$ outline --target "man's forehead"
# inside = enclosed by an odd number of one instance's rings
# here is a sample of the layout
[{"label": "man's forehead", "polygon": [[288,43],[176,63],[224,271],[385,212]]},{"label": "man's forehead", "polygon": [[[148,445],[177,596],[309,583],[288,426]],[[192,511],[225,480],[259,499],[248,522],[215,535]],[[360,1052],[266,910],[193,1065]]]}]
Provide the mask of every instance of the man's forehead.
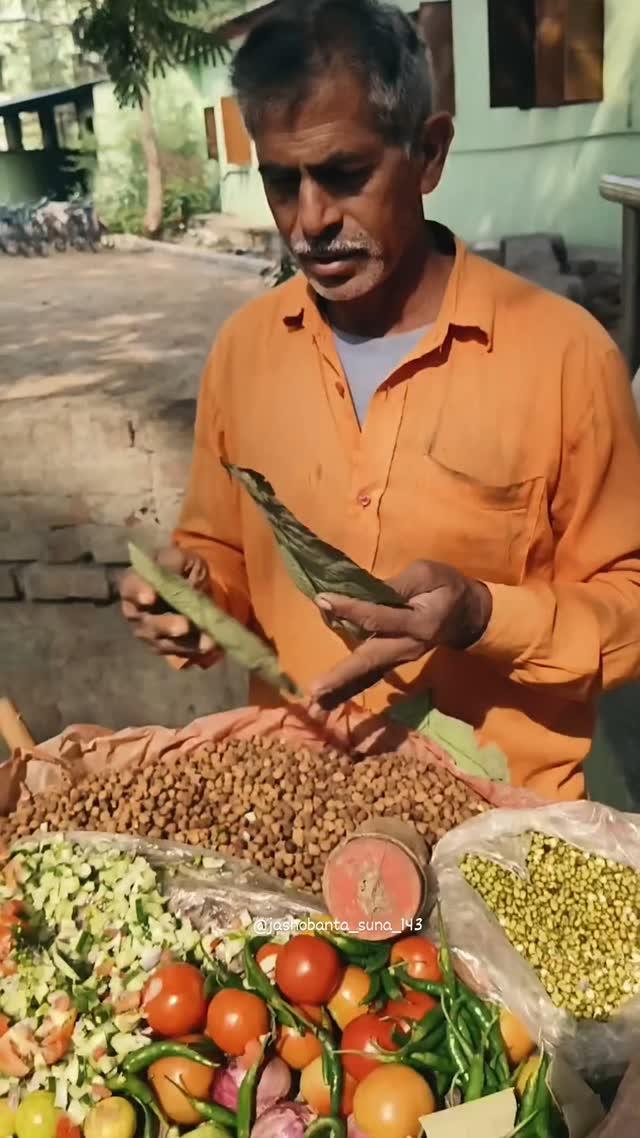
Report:
[{"label": "man's forehead", "polygon": [[281,165],[321,165],[333,160],[335,155],[355,155],[383,147],[383,141],[375,125],[365,85],[356,76],[341,70],[318,78],[301,97],[283,92],[283,98],[264,110],[255,140],[260,161]]}]

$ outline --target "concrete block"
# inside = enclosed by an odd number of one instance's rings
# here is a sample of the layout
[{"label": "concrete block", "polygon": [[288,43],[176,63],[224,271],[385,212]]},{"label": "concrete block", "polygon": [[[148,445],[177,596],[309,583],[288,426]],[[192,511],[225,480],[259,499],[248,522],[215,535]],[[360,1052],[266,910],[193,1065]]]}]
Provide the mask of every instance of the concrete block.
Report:
[{"label": "concrete block", "polygon": [[568,255],[564,239],[559,235],[548,233],[541,234],[517,235],[504,237],[501,244],[504,265],[512,271],[530,277],[539,272],[567,272],[569,267]]},{"label": "concrete block", "polygon": [[110,585],[105,568],[101,566],[76,564],[70,565],[36,563],[26,567],[21,571],[19,580],[27,600],[34,601],[50,601],[81,600],[93,602],[107,602],[110,598]]},{"label": "concrete block", "polygon": [[[0,528],[0,558],[8,562],[26,562],[39,560],[45,558],[46,544],[46,536],[42,531],[17,529],[10,527],[5,529]],[[3,509],[3,501],[0,497],[0,517],[2,517]]]},{"label": "concrete block", "polygon": [[7,565],[0,565],[0,601],[13,600],[18,599],[18,593],[17,582],[14,568]]}]

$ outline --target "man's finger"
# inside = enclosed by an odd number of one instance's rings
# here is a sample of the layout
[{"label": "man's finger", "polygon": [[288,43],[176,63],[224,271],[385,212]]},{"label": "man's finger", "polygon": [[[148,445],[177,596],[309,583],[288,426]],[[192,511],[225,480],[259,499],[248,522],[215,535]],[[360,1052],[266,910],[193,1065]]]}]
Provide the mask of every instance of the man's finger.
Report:
[{"label": "man's finger", "polygon": [[443,572],[446,568],[440,562],[418,561],[408,566],[403,572],[388,580],[387,584],[397,592],[403,599],[408,601],[413,597],[438,588],[443,582]]},{"label": "man's finger", "polygon": [[178,640],[188,637],[193,634],[193,629],[187,618],[173,613],[169,613],[162,615],[150,615],[145,613],[141,616],[139,624],[149,640],[163,639]]},{"label": "man's finger", "polygon": [[127,601],[139,608],[151,608],[157,601],[157,597],[155,591],[137,574],[133,572],[127,572],[120,581],[120,594],[123,601]]},{"label": "man's finger", "polygon": [[394,639],[374,639],[361,645],[352,652],[350,656],[339,664],[329,673],[317,681],[311,688],[310,697],[325,710],[331,710],[373,686],[399,665],[416,658],[417,645],[413,637]]},{"label": "man's finger", "polygon": [[351,622],[367,633],[380,636],[408,637],[415,634],[415,612],[410,608],[393,608],[389,606],[379,605],[331,594],[320,594],[315,600],[323,615],[332,619],[343,619]]}]

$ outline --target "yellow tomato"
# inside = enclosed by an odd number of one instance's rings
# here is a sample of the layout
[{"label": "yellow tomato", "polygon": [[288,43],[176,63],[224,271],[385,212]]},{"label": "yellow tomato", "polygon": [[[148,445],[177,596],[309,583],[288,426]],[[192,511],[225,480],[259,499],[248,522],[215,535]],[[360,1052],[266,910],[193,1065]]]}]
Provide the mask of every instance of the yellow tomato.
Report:
[{"label": "yellow tomato", "polygon": [[368,1012],[368,1006],[362,1002],[367,996],[371,986],[370,977],[363,969],[355,966],[347,966],[340,985],[328,1004],[329,1011],[333,1019],[340,1028],[344,1030],[352,1021]]},{"label": "yellow tomato", "polygon": [[91,1109],[84,1123],[84,1138],[133,1138],[136,1132],[137,1122],[135,1110],[130,1102],[116,1095],[100,1101]]},{"label": "yellow tomato", "polygon": [[434,1096],[427,1082],[413,1069],[397,1064],[381,1066],[369,1074],[356,1088],[353,1107],[354,1119],[360,1129],[376,1138],[416,1138],[423,1131],[419,1119],[434,1112],[436,1108]]},{"label": "yellow tomato", "polygon": [[512,1067],[516,1067],[531,1055],[535,1049],[535,1044],[525,1027],[513,1013],[503,1008],[500,1013],[500,1028],[505,1047]]},{"label": "yellow tomato", "polygon": [[[324,1078],[322,1057],[320,1056],[312,1061],[302,1072],[300,1084],[300,1093],[305,1102],[321,1116],[331,1115],[330,1090]],[[352,1077],[345,1073],[341,1109],[342,1116],[346,1117],[351,1113],[354,1099],[355,1082]]]},{"label": "yellow tomato", "polygon": [[516,1083],[516,1090],[520,1098],[522,1098],[530,1081],[536,1074],[542,1058],[538,1054],[529,1058],[523,1067],[518,1076]]},{"label": "yellow tomato", "polygon": [[13,1138],[15,1131],[15,1111],[11,1108],[6,1100],[0,1100],[0,1138]]}]

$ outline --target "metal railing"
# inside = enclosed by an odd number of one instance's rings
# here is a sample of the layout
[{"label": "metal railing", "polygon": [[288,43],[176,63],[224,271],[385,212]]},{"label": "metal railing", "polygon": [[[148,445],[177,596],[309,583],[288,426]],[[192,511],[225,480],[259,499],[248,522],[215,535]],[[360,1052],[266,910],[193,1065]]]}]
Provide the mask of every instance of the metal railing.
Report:
[{"label": "metal railing", "polygon": [[600,195],[607,200],[621,205],[623,209],[622,252],[622,318],[621,345],[630,367],[633,376],[640,367],[640,177],[627,177],[607,175],[600,180]]}]

